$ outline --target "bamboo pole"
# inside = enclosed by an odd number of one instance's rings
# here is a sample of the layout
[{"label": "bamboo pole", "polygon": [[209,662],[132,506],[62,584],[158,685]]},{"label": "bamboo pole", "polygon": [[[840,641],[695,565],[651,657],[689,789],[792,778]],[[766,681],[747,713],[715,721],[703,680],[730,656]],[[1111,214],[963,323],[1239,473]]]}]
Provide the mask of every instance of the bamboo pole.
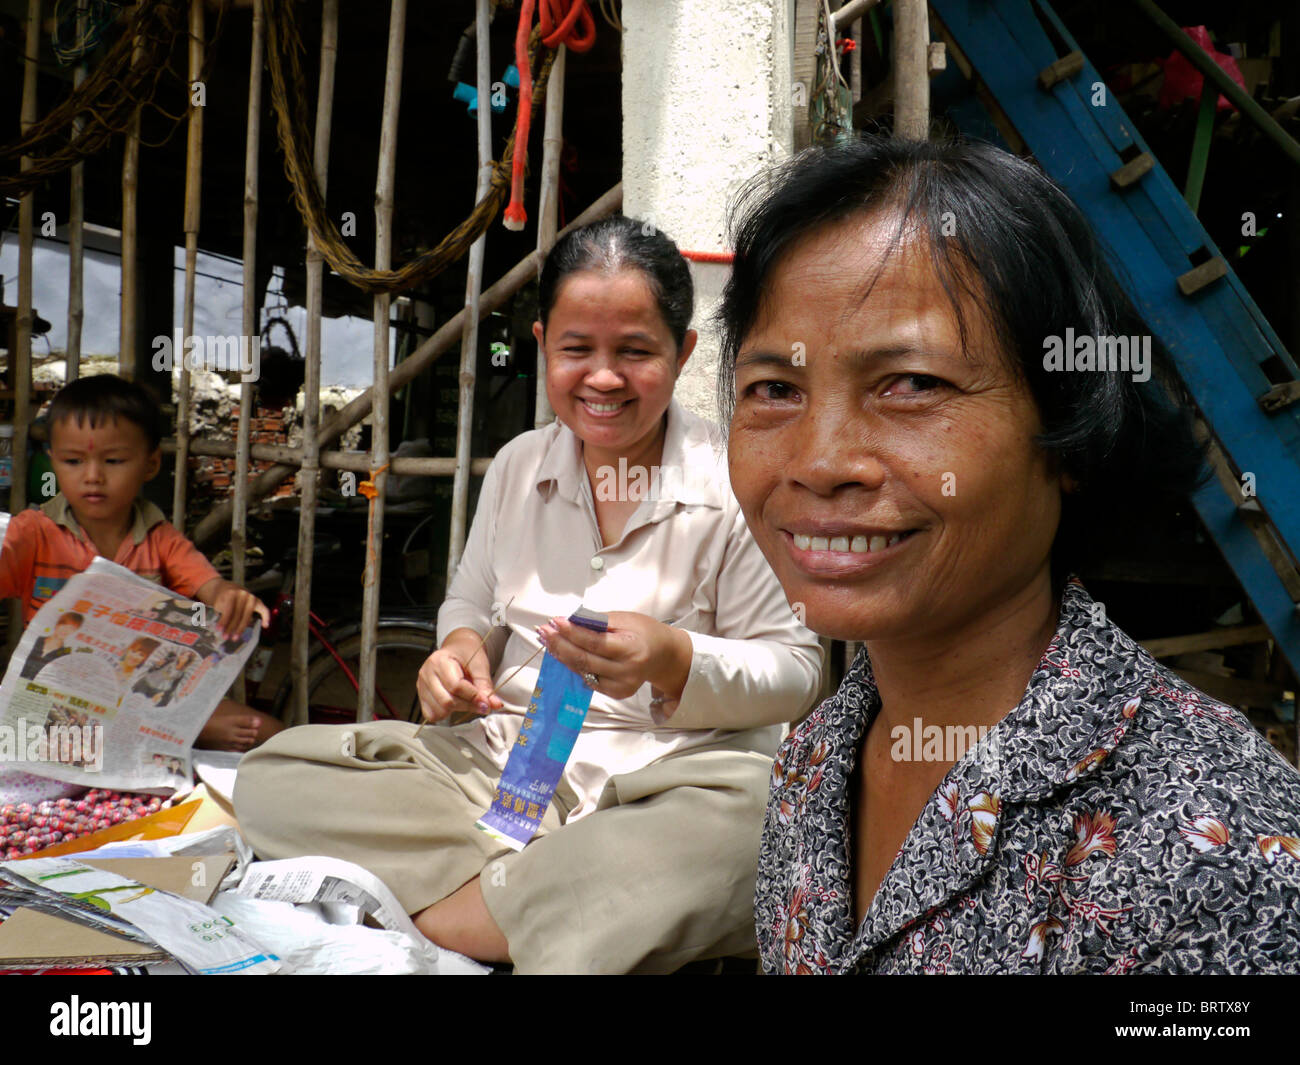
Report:
[{"label": "bamboo pole", "polygon": [[[556,239],[559,199],[558,190],[562,141],[562,125],[566,60],[566,47],[560,44],[549,76],[545,106],[545,119],[543,139],[543,155],[538,216],[538,252],[539,272]],[[534,428],[542,428],[555,418],[546,392],[545,357],[543,346],[539,343],[537,353],[537,371]]]},{"label": "bamboo pole", "polygon": [[[195,105],[194,95],[202,70],[204,55],[204,0],[190,0],[189,55],[189,85],[190,99],[188,127],[184,217],[185,245],[185,269],[182,338],[193,336],[194,327],[197,244],[200,221],[203,118],[203,108]],[[181,362],[181,372],[177,390],[177,448],[175,466],[172,525],[184,530],[187,488],[190,433],[191,372],[183,350],[172,354]]]},{"label": "bamboo pole", "polygon": [[[307,328],[303,398],[301,499],[296,569],[291,663],[292,675],[297,682],[294,689],[293,724],[308,723],[308,693],[305,681],[308,668],[315,523],[320,477],[319,400],[324,257],[309,231],[307,250]],[[324,0],[320,65],[314,139],[314,172],[323,197],[326,193],[338,38],[338,0]]]},{"label": "bamboo pole", "polygon": [[841,7],[832,13],[832,21],[836,30],[840,30],[847,25],[858,20],[865,14],[880,3],[880,0],[849,0]]},{"label": "bamboo pole", "polygon": [[[449,588],[460,564],[466,536],[468,499],[479,325],[478,306],[481,293],[486,237],[486,231],[472,243],[469,253],[465,300],[466,325],[461,338],[456,444],[456,471],[453,478],[448,554],[447,583]],[[478,171],[474,203],[481,201],[489,190],[492,172],[491,141],[489,0],[476,0],[477,148]]]},{"label": "bamboo pole", "polygon": [[[242,262],[242,334],[248,344],[261,347],[257,319],[260,301],[256,286],[256,242],[258,218],[258,173],[260,142],[261,93],[264,40],[264,17],[262,0],[253,0],[250,52],[243,203]],[[239,412],[236,429],[235,468],[231,530],[232,562],[232,581],[241,587],[247,584],[247,507],[250,431],[253,383],[241,376]],[[246,697],[244,673],[236,680],[235,697],[242,702]]]},{"label": "bamboo pole", "polygon": [[[427,369],[459,339],[466,316],[463,309],[427,339],[389,375],[388,386],[390,393],[399,390]],[[479,317],[484,317],[499,309],[525,285],[536,280],[538,265],[535,249],[518,262],[494,285],[482,293],[479,304]],[[323,448],[369,415],[374,397],[374,389],[367,389],[330,418],[322,427],[318,437]],[[621,182],[606,192],[559,234],[564,234],[617,212],[622,207],[622,187]],[[227,501],[220,504],[198,523],[193,535],[194,542],[202,547],[214,540],[219,532],[229,526],[231,503]],[[262,472],[250,483],[250,500],[258,500],[267,495],[296,470],[294,466],[276,465]]]},{"label": "bamboo pole", "polygon": [[[70,207],[68,228],[69,250],[69,302],[65,381],[72,381],[79,376],[81,342],[84,316],[84,161],[78,160],[70,170]],[[77,0],[77,30],[79,42],[84,42],[88,18],[88,0]],[[84,56],[75,65],[73,79],[74,91],[81,86],[87,75],[87,63]],[[79,115],[73,121],[73,141],[81,134],[85,124],[83,116]]]},{"label": "bamboo pole", "polygon": [[[406,456],[391,458],[388,472],[394,476],[446,477],[454,474],[457,460],[453,457],[427,457]],[[364,452],[321,450],[319,454],[320,467],[324,469],[368,473],[371,468],[369,454]],[[302,448],[288,445],[251,443],[249,448],[251,458],[258,461],[270,461],[300,468],[304,462]],[[235,456],[237,448],[234,441],[200,439],[191,441],[191,454],[227,458]],[[486,472],[492,459],[485,457],[471,459],[470,468],[473,475],[480,475]],[[162,445],[164,452],[175,453],[175,440],[165,440]]]},{"label": "bamboo pole", "polygon": [[[10,361],[15,404],[12,455],[11,513],[17,513],[26,507],[27,459],[26,455],[31,413],[31,363],[33,302],[34,190],[21,196],[19,218],[20,241],[19,254],[19,286],[16,351]],[[40,33],[41,0],[29,0],[25,45],[25,58],[19,130],[25,133],[37,120],[37,79]],[[32,159],[24,154],[20,161],[20,169],[26,172],[32,165]]]},{"label": "bamboo pole", "polygon": [[[379,613],[385,497],[389,459],[389,365],[391,293],[377,293],[374,298],[374,372],[372,426],[372,470],[370,478],[374,494],[370,496],[366,562],[364,572],[358,711],[357,720],[361,722],[373,719],[376,656],[375,647]],[[393,195],[402,74],[406,0],[392,0],[375,203],[376,223],[376,270],[385,271],[391,268]]]},{"label": "bamboo pole", "polygon": [[929,84],[928,61],[929,31],[927,0],[895,0],[894,7],[895,24],[894,77],[895,92],[894,113],[894,136],[915,140],[927,140],[929,133]]},{"label": "bamboo pole", "polygon": [[[136,375],[138,288],[138,184],[140,137],[142,108],[138,104],[134,111],[125,136],[122,175],[122,214],[120,243],[121,259],[119,346],[119,375],[134,381]],[[138,64],[142,58],[144,50],[143,40],[136,38],[132,61]],[[168,391],[170,396],[170,377]]]}]

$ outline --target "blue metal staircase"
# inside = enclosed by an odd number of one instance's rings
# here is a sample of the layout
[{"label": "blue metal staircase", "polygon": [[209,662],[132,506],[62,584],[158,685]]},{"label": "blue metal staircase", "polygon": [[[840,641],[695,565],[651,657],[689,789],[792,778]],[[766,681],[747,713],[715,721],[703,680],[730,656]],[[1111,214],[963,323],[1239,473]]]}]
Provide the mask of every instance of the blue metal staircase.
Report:
[{"label": "blue metal staircase", "polygon": [[[1300,370],[1110,91],[1096,92],[1105,83],[1045,0],[931,0],[937,34],[948,41],[960,68],[974,78],[987,113],[965,112],[978,136],[992,116],[1083,209],[1117,265],[1131,299],[1170,352],[1213,441],[1210,456],[1216,475],[1193,499],[1199,515],[1295,673],[1300,673],[1300,576],[1296,564],[1300,536]],[[1275,386],[1261,366],[1275,357],[1292,377],[1290,382]]]}]

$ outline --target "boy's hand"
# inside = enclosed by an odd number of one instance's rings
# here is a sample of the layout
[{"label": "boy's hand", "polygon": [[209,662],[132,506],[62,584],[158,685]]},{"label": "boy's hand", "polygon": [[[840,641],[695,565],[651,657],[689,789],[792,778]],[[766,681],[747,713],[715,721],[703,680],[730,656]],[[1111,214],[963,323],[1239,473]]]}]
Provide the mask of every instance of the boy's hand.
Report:
[{"label": "boy's hand", "polygon": [[199,598],[218,612],[217,631],[226,639],[237,637],[245,631],[255,615],[261,618],[263,629],[270,625],[270,612],[263,602],[250,592],[231,582],[219,579],[199,589]]}]

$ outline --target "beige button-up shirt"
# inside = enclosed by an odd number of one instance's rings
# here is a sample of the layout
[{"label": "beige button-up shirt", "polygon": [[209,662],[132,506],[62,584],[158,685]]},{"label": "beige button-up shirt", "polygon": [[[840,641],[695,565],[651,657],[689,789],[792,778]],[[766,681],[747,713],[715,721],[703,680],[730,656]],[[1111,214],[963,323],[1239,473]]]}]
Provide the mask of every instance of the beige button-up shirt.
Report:
[{"label": "beige button-up shirt", "polygon": [[[520,435],[500,450],[487,473],[459,569],[437,618],[440,644],[454,629],[495,630],[488,644],[499,684],[540,648],[534,628],[555,616],[568,616],[580,605],[600,612],[635,611],[686,630],[694,648],[690,674],[677,708],[666,721],[651,705],[650,685],[621,701],[596,692],[564,777],[580,798],[570,820],[593,811],[609,776],[635,771],[663,757],[719,741],[732,731],[769,726],[754,739],[754,748],[771,756],[781,739],[781,724],[798,719],[813,701],[820,682],[821,652],[815,635],[798,622],[776,578],[750,534],[729,485],[724,447],[717,429],[673,402],[669,408],[662,463],[649,499],[643,499],[616,543],[603,547],[579,439],[560,423]],[[540,655],[497,691],[506,708],[475,722],[470,740],[503,769],[540,671]]]}]

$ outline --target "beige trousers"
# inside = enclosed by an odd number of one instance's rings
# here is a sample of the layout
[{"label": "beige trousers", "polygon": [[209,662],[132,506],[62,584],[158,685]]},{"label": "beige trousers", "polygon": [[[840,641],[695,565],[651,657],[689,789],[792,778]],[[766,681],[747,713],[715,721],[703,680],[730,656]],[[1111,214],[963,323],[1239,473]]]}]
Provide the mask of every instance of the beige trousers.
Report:
[{"label": "beige trousers", "polygon": [[473,826],[492,802],[500,773],[456,728],[387,723],[287,729],[243,758],[233,799],[241,828],[257,855],[268,860],[320,853],[357,863],[382,879],[410,913],[417,913],[478,876],[486,906],[506,937],[517,973],[590,973],[671,972],[692,960],[754,952],[753,901],[757,856],[772,762],[744,732],[610,779],[595,811],[571,824],[564,823],[577,798],[562,783],[533,842],[516,854]]}]

